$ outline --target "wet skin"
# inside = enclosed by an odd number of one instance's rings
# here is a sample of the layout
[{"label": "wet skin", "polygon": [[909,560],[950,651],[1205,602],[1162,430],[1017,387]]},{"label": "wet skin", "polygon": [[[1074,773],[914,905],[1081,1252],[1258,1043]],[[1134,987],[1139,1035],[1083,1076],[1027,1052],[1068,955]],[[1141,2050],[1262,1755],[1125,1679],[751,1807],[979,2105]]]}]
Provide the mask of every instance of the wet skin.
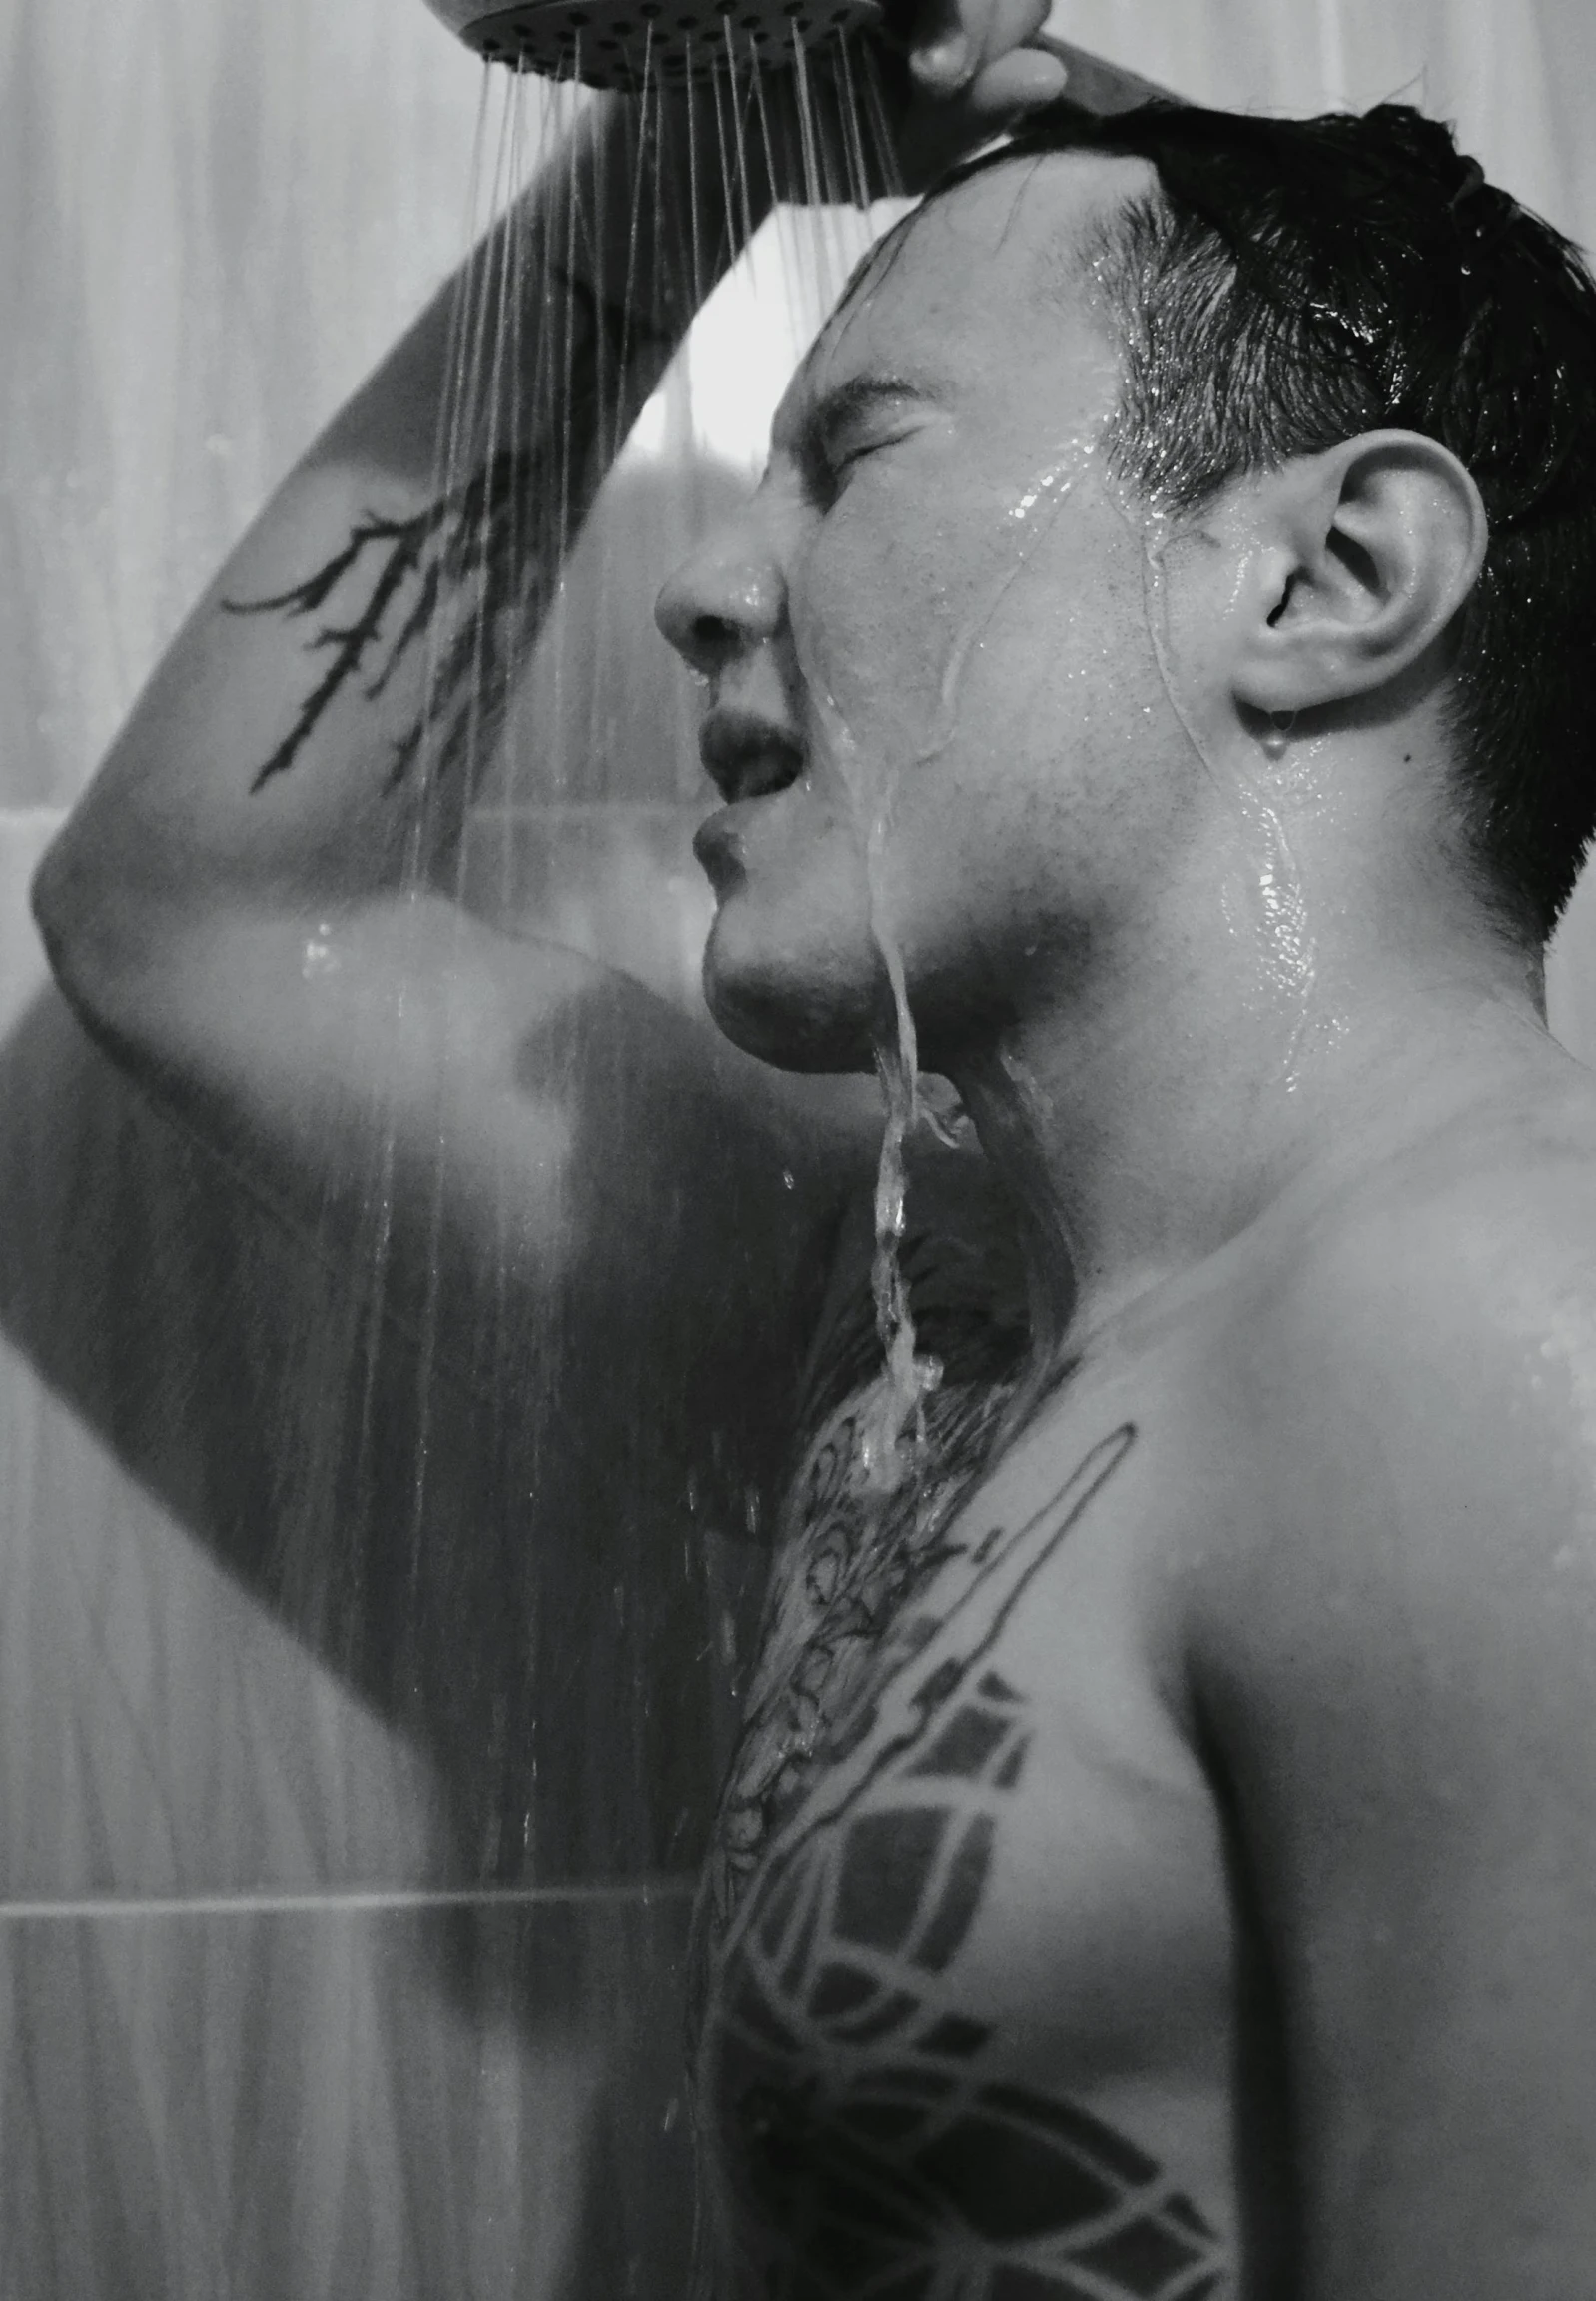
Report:
[{"label": "wet skin", "polygon": [[1229,2291],[1243,2207],[1273,2208],[1265,2165],[1235,2167],[1231,2073],[1245,2016],[1234,1989],[1237,1930],[1214,1806],[1150,1651],[1146,1550],[1170,1463],[1134,1415],[1169,1387],[1152,1364],[1132,1384],[1081,1382],[1075,1399],[933,1538],[922,1513],[884,1538],[841,1467],[852,1431],[846,1414],[825,1433],[778,1552],[764,1647],[706,1894],[707,1972],[697,2070],[699,2106],[730,2291],[861,2293],[890,2273],[892,2291],[978,2295]]},{"label": "wet skin", "polygon": [[1091,857],[1093,880],[1149,862],[1148,831],[1116,770],[1128,741],[1155,738],[1190,779],[1145,627],[1143,554],[1096,444],[1119,392],[1119,360],[1107,325],[1075,281],[1072,250],[1092,220],[1146,183],[1138,162],[1047,163],[1034,186],[1007,170],[934,204],[876,255],[831,323],[776,416],[768,471],[756,498],[667,585],[658,614],[666,634],[713,683],[705,756],[731,803],[700,832],[700,853],[721,897],[705,970],[711,1009],[731,1036],[778,1063],[833,1067],[868,1060],[875,969],[863,904],[859,837],[886,804],[893,815],[884,855],[886,927],[907,956],[924,1052],[935,1058],[953,1035],[990,1038],[1023,998],[1041,998],[1104,890],[1070,872],[1071,857]]},{"label": "wet skin", "polygon": [[[1278,2121],[1279,2101],[1239,2102],[1231,2072],[1255,2053],[1235,1969],[1252,1961],[1212,1793],[1160,1681],[1145,1601],[1146,1551],[1176,1492],[1167,1432],[1174,1369],[1149,1362],[1116,1391],[1085,1379],[950,1527],[926,1507],[899,1509],[891,1538],[847,1465],[856,1420],[846,1409],[824,1434],[789,1506],[749,1715],[706,1891],[700,2106],[726,2252],[753,2290],[990,2296],[1229,2290],[1247,2214],[1265,2231],[1251,2274],[1261,2278],[1279,2208],[1269,2151],[1237,2173],[1237,2120]],[[670,587],[660,622],[713,682],[705,757],[731,803],[700,832],[699,851],[720,896],[705,984],[722,1028],[767,1058],[807,1065],[856,1061],[877,1016],[860,839],[891,796],[882,913],[904,953],[923,1045],[991,1035],[1046,984],[1125,862],[1145,871],[1150,841],[1113,770],[1152,722],[1189,777],[1145,628],[1143,554],[1095,446],[1119,390],[1119,364],[1100,317],[1060,273],[1055,206],[1040,249],[1006,175],[931,210],[869,266],[782,407],[760,496]],[[1143,179],[1138,167],[1065,167],[1064,241]]]},{"label": "wet skin", "polygon": [[[1555,2005],[1498,1929],[1513,1905],[1542,1955],[1572,1963],[1595,1901],[1590,1799],[1563,1767],[1515,1780],[1513,1705],[1538,1644],[1561,1747],[1596,1754],[1580,1639],[1596,1629],[1596,1432],[1572,1403],[1596,1372],[1596,1102],[1540,1029],[1532,970],[1465,928],[1453,889],[1415,869],[1400,930],[1358,818],[1390,763],[1361,731],[1309,744],[1279,788],[1252,779],[1246,682],[1300,679],[1313,706],[1355,698],[1383,675],[1336,633],[1381,624],[1386,676],[1423,680],[1483,546],[1470,481],[1400,446],[1401,500],[1348,479],[1337,511],[1409,571],[1359,599],[1322,569],[1266,598],[1289,519],[1238,497],[1165,562],[1099,450],[1119,369],[1078,252],[1139,169],[1075,159],[1000,171],[933,205],[863,277],[784,404],[761,494],[666,590],[661,625],[713,684],[705,757],[729,802],[699,837],[720,902],[705,973],[716,1020],[750,1051],[797,1069],[859,1062],[883,1016],[860,840],[879,821],[878,920],[901,947],[924,1060],[960,1079],[1020,1201],[1105,1133],[1094,1187],[1054,1193],[1059,1250],[1083,1244],[1068,1379],[957,1511],[874,1511],[846,1470],[849,1413],[826,1429],[787,1506],[758,1673],[705,1898],[699,2100],[729,2292],[1001,2301],[1276,2292],[1527,2291],[1559,2250],[1543,2165],[1569,2142],[1588,2090],[1556,2036]],[[1458,2039],[1540,2098],[1527,2122],[1503,2106]],[[1150,1067],[1159,1134],[1114,1127]],[[1517,1573],[1520,1609],[1493,1642],[1489,1589]],[[1043,1077],[1034,1093],[990,1093],[993,1060]],[[1401,756],[1438,740],[1425,689]],[[1049,1253],[1045,1203],[1026,1248]]]},{"label": "wet skin", "polygon": [[[1567,2301],[1595,2258],[1596,2000],[1596,1111],[1589,1082],[1545,1039],[1535,957],[1509,945],[1457,861],[1445,780],[1444,639],[1483,544],[1473,482],[1431,443],[1385,434],[1235,485],[1179,536],[1155,537],[1093,448],[1116,389],[1115,351],[1080,265],[1094,218],[1142,182],[1137,169],[1076,159],[997,171],[936,202],[866,277],[788,401],[761,496],[669,590],[663,621],[715,683],[707,757],[732,804],[702,843],[721,897],[707,984],[727,1040],[544,931],[502,932],[405,877],[412,801],[390,771],[424,709],[416,668],[313,710],[325,648],[397,564],[331,577],[369,530],[452,535],[466,509],[433,502],[432,437],[449,334],[439,307],[302,467],[202,603],[53,852],[36,894],[54,964],[87,1024],[325,1253],[370,1256],[365,1175],[392,1176],[392,1309],[467,1371],[490,1331],[499,1386],[565,1339],[570,1377],[533,1433],[560,1507],[502,1506],[527,1546],[602,1532],[618,1458],[668,1527],[690,1473],[729,1514],[807,1439],[774,1561],[768,1637],[706,1887],[700,2082],[723,2284],[732,2292],[970,2301],[1298,2292],[1331,2301]],[[1003,1242],[977,1218],[996,1174],[1019,1224],[1020,1279],[1062,1379],[983,1486],[984,1415],[1013,1353],[970,1347],[931,1409],[948,1476],[925,1509],[867,1508],[848,1447],[875,1136],[776,1069],[862,1063],[882,1007],[859,839],[888,796],[880,908],[902,949],[925,1056],[962,1086],[986,1154],[931,1158],[910,1205],[933,1291],[993,1292]],[[531,474],[595,460],[597,406],[518,412]],[[391,666],[424,586],[412,568],[379,637]],[[864,1250],[844,1243],[815,1326],[841,1207],[864,1199]],[[468,789],[432,788],[445,855]],[[471,600],[446,599],[446,629],[472,637]],[[631,381],[652,389],[668,330]]]},{"label": "wet skin", "polygon": [[1474,1076],[1426,1135],[1403,1123],[1291,1189],[1244,1237],[1113,1322],[973,1500],[934,1530],[900,1522],[884,1541],[838,1468],[846,1412],[794,1494],[776,1565],[764,1652],[705,1896],[707,1962],[697,2082],[729,2292],[1029,2296],[1299,2292],[1306,2259],[1334,2292],[1359,2293],[1370,2259],[1420,2253],[1456,2291],[1506,2292],[1569,2210],[1561,2175],[1587,2086],[1559,2013],[1592,1909],[1589,1662],[1596,1617],[1592,1439],[1596,1108],[1583,1076],[1524,1068],[1494,1096]]}]

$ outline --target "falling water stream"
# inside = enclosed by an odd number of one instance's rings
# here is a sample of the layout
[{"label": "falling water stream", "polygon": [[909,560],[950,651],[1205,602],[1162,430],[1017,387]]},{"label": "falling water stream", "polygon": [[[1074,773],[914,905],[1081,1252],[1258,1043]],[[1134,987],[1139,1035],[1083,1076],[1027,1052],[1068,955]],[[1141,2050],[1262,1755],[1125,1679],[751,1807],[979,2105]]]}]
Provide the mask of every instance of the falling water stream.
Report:
[{"label": "falling water stream", "polygon": [[868,1482],[878,1493],[890,1493],[917,1470],[925,1439],[924,1403],[940,1384],[943,1372],[936,1358],[921,1354],[900,1258],[907,1207],[906,1147],[922,1117],[939,1134],[946,1132],[934,1109],[921,1101],[916,1027],[909,1000],[903,954],[890,923],[887,890],[887,851],[901,776],[928,768],[948,750],[960,734],[964,681],[973,656],[983,645],[1011,592],[1044,542],[1094,450],[1090,437],[1071,440],[1008,508],[1001,571],[949,642],[938,684],[936,716],[906,765],[869,775],[825,676],[810,676],[831,758],[849,796],[862,855],[871,932],[890,994],[890,1009],[876,1046],[876,1063],[886,1111],[875,1194],[872,1291],[885,1371],[871,1407],[861,1418],[860,1453]]},{"label": "falling water stream", "polygon": [[[516,721],[516,667],[530,657],[559,598],[562,568],[603,471],[573,468],[567,424],[551,519],[530,499],[505,440],[536,435],[570,392],[583,294],[635,314],[643,284],[675,265],[697,306],[723,266],[725,218],[746,234],[785,139],[796,151],[804,206],[778,209],[770,231],[780,246],[779,293],[804,310],[793,344],[817,325],[870,241],[869,202],[893,172],[870,45],[837,34],[818,64],[798,39],[779,57],[724,19],[700,41],[674,40],[670,84],[684,93],[692,170],[682,247],[661,247],[660,107],[672,99],[644,41],[630,181],[591,180],[568,204],[557,233],[527,223],[526,164],[560,133],[580,132],[592,94],[570,82],[489,72],[476,165],[490,228],[459,300],[450,389],[439,432],[437,500],[462,503],[477,472],[507,472],[502,498],[477,505],[479,582],[462,624],[474,649],[463,708],[457,635],[431,621],[426,771],[432,779],[463,771],[475,787],[495,751],[523,781],[533,752]],[[869,918],[884,985],[874,1056],[883,1106],[871,1286],[884,1370],[861,1417],[861,1455],[868,1486],[886,1496],[915,1471],[925,1433],[924,1404],[942,1379],[936,1359],[921,1354],[902,1265],[909,1142],[925,1114],[904,960],[891,927],[886,867],[901,774],[929,766],[957,739],[968,667],[1075,486],[1095,442],[1069,439],[1008,508],[998,575],[947,647],[934,721],[903,763],[862,758],[837,697],[839,665],[799,659],[827,769],[840,780],[851,806]],[[610,346],[614,373],[591,380],[614,397],[599,431],[611,452],[643,409],[617,384],[623,349]],[[495,568],[526,566],[518,589],[494,595]],[[775,63],[785,64],[786,111],[778,121]]]},{"label": "falling water stream", "polygon": [[[557,243],[530,218],[529,169],[605,101],[578,83],[487,69],[478,131],[471,239],[478,245],[455,309],[449,387],[438,430],[435,501],[464,507],[481,473],[501,473],[443,546],[448,576],[476,578],[452,621],[440,614],[430,569],[415,607],[428,651],[422,782],[463,773],[473,790],[499,776],[522,802],[559,797],[527,780],[549,774],[525,736],[523,666],[541,651],[558,696],[570,637],[558,613],[565,565],[607,459],[645,409],[617,381],[626,348],[611,343],[609,374],[598,364],[590,384],[608,397],[594,469],[576,468],[567,441],[556,474],[517,471],[514,441],[538,435],[573,387],[584,293],[630,314],[643,302],[640,285],[673,265],[686,276],[696,305],[724,262],[724,218],[748,231],[783,137],[795,138],[805,205],[778,208],[769,230],[777,261],[756,262],[762,298],[784,297],[795,352],[833,302],[882,221],[868,212],[894,170],[870,48],[838,34],[817,66],[796,38],[784,57],[754,47],[727,17],[675,45],[674,98],[645,47],[630,181],[594,176],[568,204]],[[901,955],[888,927],[883,875],[893,793],[872,783],[822,678],[813,689],[832,760],[852,800],[873,938],[890,994],[875,1054],[885,1114],[875,1200],[872,1290],[885,1371],[863,1429],[862,1458],[870,1485],[888,1493],[912,1470],[920,1404],[941,1378],[936,1362],[920,1355],[902,1266],[907,1143],[920,1117],[915,1032]],[[661,247],[660,107],[674,99],[687,116],[692,173],[682,247]],[[942,708],[953,714],[970,632],[949,663]],[[428,872],[426,825],[417,823],[413,863],[417,885]],[[787,116],[777,123],[772,63],[785,65]],[[531,493],[556,475],[552,509]],[[524,579],[505,586],[504,571],[523,567]]]},{"label": "falling water stream", "polygon": [[1304,1051],[1314,1022],[1318,975],[1317,950],[1303,885],[1269,775],[1242,773],[1220,763],[1203,737],[1187,690],[1188,670],[1180,661],[1171,625],[1167,560],[1171,541],[1170,519],[1138,501],[1111,479],[1104,496],[1137,540],[1142,567],[1143,605],[1152,656],[1170,709],[1197,763],[1224,796],[1236,819],[1244,863],[1244,885],[1223,895],[1232,930],[1251,940],[1259,994],[1277,1016],[1281,1036],[1280,1078],[1289,1092],[1297,1090]]}]

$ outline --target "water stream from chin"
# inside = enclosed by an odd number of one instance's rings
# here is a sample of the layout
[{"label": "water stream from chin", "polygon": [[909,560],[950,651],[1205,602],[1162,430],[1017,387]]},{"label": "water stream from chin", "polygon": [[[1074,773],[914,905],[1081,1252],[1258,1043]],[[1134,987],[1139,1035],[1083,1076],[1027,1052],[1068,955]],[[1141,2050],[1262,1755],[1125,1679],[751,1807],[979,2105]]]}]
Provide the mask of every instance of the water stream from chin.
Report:
[{"label": "water stream from chin", "polygon": [[917,1034],[909,1000],[903,954],[889,921],[885,880],[885,850],[892,823],[893,778],[871,792],[852,732],[824,680],[811,686],[830,761],[846,791],[859,839],[871,939],[885,978],[891,1014],[874,1033],[875,1063],[884,1101],[884,1122],[874,1198],[871,1288],[885,1369],[860,1413],[858,1452],[869,1490],[884,1498],[917,1473],[925,1448],[925,1403],[942,1382],[941,1363],[918,1350],[916,1326],[901,1258],[907,1210],[906,1150],[921,1113]]},{"label": "water stream from chin", "polygon": [[[891,769],[873,783],[829,682],[811,669],[809,683],[828,757],[847,794],[859,841],[872,942],[885,979],[889,1007],[875,1038],[875,1061],[884,1101],[884,1123],[875,1193],[872,1295],[885,1368],[860,1425],[860,1457],[871,1489],[885,1495],[924,1468],[927,1401],[941,1384],[943,1368],[935,1357],[921,1352],[902,1260],[907,1208],[906,1147],[921,1119],[946,1138],[946,1126],[921,1095],[917,1032],[909,998],[903,952],[890,920],[886,859],[901,768]],[[1077,438],[1064,447],[1006,509],[1004,563],[951,640],[940,676],[935,721],[912,755],[912,769],[924,769],[948,750],[960,733],[964,684],[972,659],[1057,518],[1092,452],[1091,441]]]}]

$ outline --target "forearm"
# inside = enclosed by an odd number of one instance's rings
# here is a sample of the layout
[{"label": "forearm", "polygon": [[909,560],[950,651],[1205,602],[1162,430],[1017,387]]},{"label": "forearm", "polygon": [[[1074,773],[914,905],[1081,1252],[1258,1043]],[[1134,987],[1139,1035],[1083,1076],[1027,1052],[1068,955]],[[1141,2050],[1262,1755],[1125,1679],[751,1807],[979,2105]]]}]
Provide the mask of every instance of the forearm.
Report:
[{"label": "forearm", "polygon": [[608,99],[592,107],[512,217],[481,246],[286,482],[180,633],[40,877],[37,904],[52,945],[146,930],[210,904],[252,902],[311,911],[357,903],[417,869],[433,875],[453,851],[499,708],[557,583],[560,560],[628,426],[764,200],[727,216],[718,155],[701,121],[695,147],[683,117],[666,109],[657,143],[641,153],[635,108]]}]

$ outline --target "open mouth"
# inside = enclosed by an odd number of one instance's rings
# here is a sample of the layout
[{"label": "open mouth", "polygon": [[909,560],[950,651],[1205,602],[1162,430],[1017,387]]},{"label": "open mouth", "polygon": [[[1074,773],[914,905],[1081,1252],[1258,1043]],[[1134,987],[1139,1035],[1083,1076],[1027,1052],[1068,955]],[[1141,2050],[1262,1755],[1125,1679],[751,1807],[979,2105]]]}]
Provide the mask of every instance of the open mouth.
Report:
[{"label": "open mouth", "polygon": [[700,753],[705,770],[728,805],[774,795],[798,781],[804,770],[803,746],[781,725],[759,714],[723,706],[710,713],[700,734]]}]

